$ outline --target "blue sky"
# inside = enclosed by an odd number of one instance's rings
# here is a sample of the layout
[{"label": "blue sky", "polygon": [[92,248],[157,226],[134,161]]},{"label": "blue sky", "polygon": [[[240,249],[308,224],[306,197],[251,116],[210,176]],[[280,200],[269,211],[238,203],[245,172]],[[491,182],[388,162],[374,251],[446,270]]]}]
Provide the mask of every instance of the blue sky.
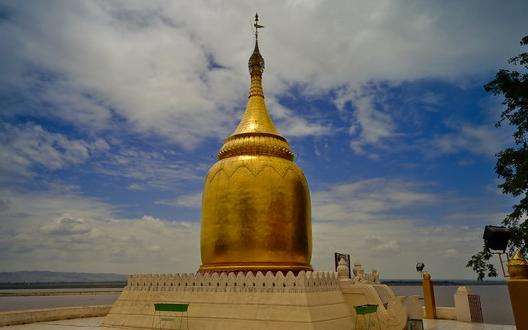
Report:
[{"label": "blue sky", "polygon": [[12,2],[0,4],[0,43],[5,57],[0,64],[0,215],[0,271],[45,269],[58,271],[155,272],[194,272],[199,265],[199,221],[202,181],[224,139],[235,128],[244,109],[249,83],[247,60],[253,47],[249,21],[257,9],[264,25],[260,47],[266,62],[264,85],[268,108],[281,133],[290,141],[311,188],[314,241],[313,265],[319,270],[331,270],[333,251],[348,252],[368,269],[377,267],[385,278],[414,278],[414,262],[423,260],[437,278],[470,278],[474,275],[464,267],[468,257],[482,245],[482,226],[499,222],[514,202],[497,191],[498,180],[494,172],[494,154],[512,140],[510,127],[494,128],[502,107],[501,99],[487,94],[482,87],[511,56],[520,52],[519,39],[528,32],[526,1],[510,1],[506,7],[494,2],[333,1],[231,2],[227,4],[203,2],[88,2],[53,1],[36,3]]}]

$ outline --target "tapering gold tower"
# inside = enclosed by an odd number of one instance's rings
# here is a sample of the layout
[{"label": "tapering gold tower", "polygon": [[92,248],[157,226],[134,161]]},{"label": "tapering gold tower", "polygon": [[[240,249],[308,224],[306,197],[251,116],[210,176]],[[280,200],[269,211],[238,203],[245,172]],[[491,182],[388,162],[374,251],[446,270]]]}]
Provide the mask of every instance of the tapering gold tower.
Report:
[{"label": "tapering gold tower", "polygon": [[258,47],[258,16],[255,16],[255,47],[248,63],[251,81],[247,106],[242,119],[235,131],[226,139],[218,154],[218,160],[211,168],[206,178],[202,199],[201,246],[201,272],[258,271],[290,271],[312,270],[310,264],[312,243],[311,230],[311,206],[308,185],[302,170],[293,162],[294,156],[286,139],[279,134],[267,112],[262,85],[262,75],[264,68],[264,62]]}]

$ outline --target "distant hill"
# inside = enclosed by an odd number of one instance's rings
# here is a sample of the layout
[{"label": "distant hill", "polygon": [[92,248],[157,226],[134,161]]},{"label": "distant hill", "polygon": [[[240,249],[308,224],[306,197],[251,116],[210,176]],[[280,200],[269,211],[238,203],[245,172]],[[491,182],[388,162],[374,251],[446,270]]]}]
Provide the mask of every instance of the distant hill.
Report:
[{"label": "distant hill", "polygon": [[[66,272],[38,271],[17,271],[15,272],[0,272],[0,287],[4,287],[8,284],[23,284],[32,283],[51,284],[52,287],[55,287],[54,283],[62,283],[69,287],[84,287],[83,283],[91,283],[91,286],[98,286],[101,284],[112,282],[125,284],[128,275],[112,273],[88,273]],[[507,282],[503,280],[490,280],[486,281],[466,280],[454,280],[434,279],[435,285],[503,285]],[[421,285],[421,280],[417,279],[382,279],[382,283],[390,285]]]},{"label": "distant hill", "polygon": [[111,273],[88,273],[66,272],[38,271],[18,271],[14,272],[0,272],[0,283],[36,283],[77,282],[75,283],[84,282],[119,282],[126,281],[126,275]]}]

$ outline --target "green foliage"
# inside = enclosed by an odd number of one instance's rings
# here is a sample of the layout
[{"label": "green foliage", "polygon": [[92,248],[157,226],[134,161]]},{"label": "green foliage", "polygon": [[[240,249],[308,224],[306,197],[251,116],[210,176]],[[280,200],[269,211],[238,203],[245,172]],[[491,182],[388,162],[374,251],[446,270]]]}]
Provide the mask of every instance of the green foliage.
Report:
[{"label": "green foliage", "polygon": [[[495,95],[504,96],[503,104],[505,108],[496,126],[500,126],[505,122],[514,127],[513,140],[513,145],[497,154],[496,173],[504,181],[498,186],[503,193],[518,198],[518,203],[513,206],[513,211],[503,219],[502,224],[510,229],[512,234],[507,251],[510,256],[519,248],[524,255],[528,255],[528,221],[524,221],[528,215],[528,71],[528,52],[524,52],[510,59],[508,63],[517,68],[520,71],[500,69],[494,79],[484,86],[485,90]],[[493,254],[485,247],[482,251],[472,256],[466,266],[471,268],[478,274],[478,279],[482,280],[485,276],[493,277],[498,276],[495,268],[489,261]],[[528,46],[528,35],[521,39],[521,46]]]},{"label": "green foliage", "polygon": [[485,247],[482,251],[472,256],[468,262],[466,267],[470,267],[477,273],[479,281],[484,279],[485,276],[492,277],[496,277],[497,273],[493,265],[488,262],[492,255],[491,251]]}]

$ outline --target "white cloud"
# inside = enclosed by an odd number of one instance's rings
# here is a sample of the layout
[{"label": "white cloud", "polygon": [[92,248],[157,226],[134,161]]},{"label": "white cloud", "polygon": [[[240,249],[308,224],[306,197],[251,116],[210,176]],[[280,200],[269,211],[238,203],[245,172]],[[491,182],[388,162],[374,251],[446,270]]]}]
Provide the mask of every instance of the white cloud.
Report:
[{"label": "white cloud", "polygon": [[65,215],[59,218],[52,222],[44,225],[40,228],[42,232],[46,234],[61,235],[66,235],[85,234],[91,232],[92,227],[86,220],[73,218],[72,218]]},{"label": "white cloud", "polygon": [[462,210],[458,210],[445,216],[446,223],[462,225],[465,224],[471,224],[475,225],[480,223],[493,224],[497,223],[505,217],[506,213],[504,212],[495,212],[484,210],[480,211],[470,208],[471,211]]},{"label": "white cloud", "polygon": [[73,139],[64,134],[51,132],[38,125],[30,123],[15,125],[5,123],[0,125],[0,176],[5,180],[11,180],[17,178],[33,178],[39,170],[56,171],[89,163],[89,169],[94,172],[110,176],[123,177],[138,182],[132,182],[129,186],[129,190],[142,190],[148,186],[162,189],[173,188],[185,181],[202,180],[202,174],[207,170],[207,165],[192,163],[175,155],[173,151],[159,148],[155,151],[145,151],[137,148],[132,145],[119,147],[120,141],[113,141],[112,151],[110,145],[102,138]]},{"label": "white cloud", "polygon": [[34,270],[38,269],[63,271],[112,272],[126,273],[133,272],[194,272],[199,265],[199,226],[198,222],[182,221],[170,221],[156,218],[147,215],[140,218],[125,218],[115,216],[113,207],[99,201],[70,194],[65,195],[56,192],[40,193],[23,193],[3,190],[2,194],[8,202],[7,206],[1,210],[2,224],[0,228],[0,260],[3,268],[13,270]]},{"label": "white cloud", "polygon": [[92,142],[87,142],[83,140],[71,139],[62,134],[49,132],[38,125],[27,124],[16,126],[8,124],[2,124],[0,136],[0,171],[6,177],[14,175],[29,176],[33,175],[33,170],[37,167],[42,167],[49,170],[56,170],[80,164],[85,162],[94,154],[105,152],[110,148],[104,139],[97,139]]},{"label": "white cloud", "polygon": [[[101,201],[80,196],[72,192],[65,194],[62,190],[43,193],[23,192],[4,190],[0,215],[2,222],[0,229],[0,263],[8,270],[46,269],[63,271],[114,272],[128,273],[137,272],[195,272],[200,263],[199,230],[198,218],[191,221],[170,221],[146,215],[139,218],[129,218],[117,216],[119,210]],[[469,256],[482,246],[481,232],[472,227],[433,224],[418,216],[391,216],[392,212],[415,203],[432,203],[437,197],[421,190],[419,185],[380,179],[347,183],[321,192],[314,192],[313,218],[313,254],[312,265],[319,270],[331,270],[333,266],[332,254],[336,251],[351,253],[353,259],[362,262],[367,269],[378,268],[385,278],[411,278],[415,276],[414,263],[419,260],[425,262],[437,278],[453,278],[472,277],[472,273],[464,267]],[[196,203],[196,194],[182,198],[180,202]],[[331,209],[325,208],[325,201],[331,201]]]},{"label": "white cloud", "polygon": [[[112,122],[111,105],[107,104],[103,101],[89,95],[90,92],[84,89],[80,86],[76,86],[67,81],[62,81],[55,83],[36,81],[37,86],[33,86],[37,90],[43,90],[40,94],[37,92],[33,95],[27,95],[37,104],[39,109],[36,111],[43,112],[48,112],[47,115],[64,120],[77,126],[84,129],[88,128],[103,127],[112,127]],[[43,115],[37,112],[31,115]],[[48,108],[51,103],[52,107]]]},{"label": "white cloud", "polygon": [[444,154],[453,154],[463,152],[469,152],[475,154],[492,157],[504,147],[507,142],[511,138],[506,130],[499,130],[495,127],[491,125],[475,125],[465,124],[455,128],[455,132],[437,136],[432,142],[434,149]]},{"label": "white cloud", "polygon": [[[467,207],[475,207],[469,201],[428,191],[428,187],[415,182],[377,178],[338,184],[312,194],[313,234],[314,243],[312,264],[318,268],[329,270],[333,268],[332,252],[341,252],[350,253],[353,261],[359,261],[369,269],[379,269],[384,278],[413,278],[417,276],[413,265],[418,261],[425,262],[436,278],[472,278],[473,274],[465,265],[470,256],[482,247],[482,233],[478,224],[471,220],[463,222],[471,226],[460,225],[459,221]],[[448,204],[450,212],[444,216],[433,209]],[[492,219],[497,213],[485,213],[481,210],[480,215],[485,219]],[[431,220],[432,213],[437,215]]]},{"label": "white cloud", "polygon": [[166,205],[171,206],[189,208],[194,209],[198,209],[201,207],[202,199],[202,194],[200,191],[199,193],[184,195],[179,196],[173,199],[156,201],[156,204]]},{"label": "white cloud", "polygon": [[277,125],[281,134],[287,137],[294,137],[317,136],[326,135],[331,133],[331,127],[316,122],[312,120],[308,120],[294,114],[302,109],[293,110],[282,105],[273,98],[270,99],[268,99],[268,106],[273,117],[278,120],[279,125]]},{"label": "white cloud", "polygon": [[429,226],[417,225],[420,219],[382,220],[370,219],[368,223],[362,222],[357,223],[341,222],[314,222],[313,229],[314,249],[313,253],[312,264],[320,270],[333,270],[333,252],[339,252],[350,253],[352,261],[361,262],[367,270],[377,269],[381,272],[382,278],[418,278],[414,267],[416,262],[423,261],[435,278],[448,279],[474,278],[473,272],[465,267],[468,258],[482,247],[482,232],[473,227],[453,226],[447,225],[437,226],[433,225]]},{"label": "white cloud", "polygon": [[[100,2],[78,3],[68,2],[3,4],[9,19],[1,20],[0,39],[9,51],[0,66],[1,78],[0,86],[32,91],[28,97],[41,106],[38,115],[56,116],[84,128],[99,129],[113,127],[113,114],[125,119],[126,127],[138,132],[158,134],[189,149],[207,137],[224,137],[234,126],[234,118],[238,118],[247,92],[248,82],[246,65],[250,49],[251,30],[248,22],[257,7],[261,10],[262,23],[267,26],[261,37],[261,49],[267,61],[265,87],[271,97],[281,95],[293,85],[300,86],[304,94],[319,94],[345,86],[360,86],[371,81],[400,81],[434,77],[451,79],[481,73],[483,68],[493,68],[517,50],[519,38],[527,26],[523,14],[527,5],[521,1],[506,6],[496,3],[414,3],[383,1],[302,2],[292,1],[254,5],[246,2],[212,3],[208,1],[188,3],[159,1],[141,2]],[[364,138],[373,141],[382,139],[392,132],[387,117],[365,109],[357,118],[363,122]],[[310,125],[301,114],[291,112],[283,125],[292,135],[321,134],[322,127]]]},{"label": "white cloud", "polygon": [[148,187],[153,187],[164,190],[174,188],[190,181],[201,181],[203,176],[207,169],[207,164],[187,161],[188,160],[160,147],[153,151],[147,151],[139,149],[133,146],[122,147],[115,149],[104,158],[99,160],[93,164],[93,169],[96,173],[100,173],[105,175],[126,178],[135,181],[127,187],[131,190],[144,190]]},{"label": "white cloud", "polygon": [[141,185],[136,183],[133,183],[131,184],[126,188],[133,191],[140,191],[144,189],[145,188]]},{"label": "white cloud", "polygon": [[391,216],[393,212],[410,207],[415,207],[419,205],[429,205],[434,202],[438,201],[440,197],[432,193],[425,191],[418,183],[380,178],[376,178],[341,184],[332,186],[325,190],[315,192],[312,196],[313,210],[313,215],[316,220],[321,221],[336,221],[359,222],[374,219],[380,220]]},{"label": "white cloud", "polygon": [[[360,91],[354,87],[340,90],[334,102],[337,107],[342,111],[346,110],[349,103],[354,110],[352,123],[349,129],[349,134],[353,137],[350,145],[353,151],[358,154],[363,155],[368,153],[364,150],[365,146],[381,146],[388,139],[396,135],[396,127],[393,119],[385,108],[382,97],[378,90],[374,91],[364,87]],[[377,156],[371,153],[369,155],[375,158]]]},{"label": "white cloud", "polygon": [[[346,91],[344,98],[335,97],[336,104],[352,103],[350,135],[354,136],[352,147],[361,154],[368,145],[380,146],[399,134],[394,115],[376,96],[363,88],[384,80],[392,84],[420,79],[437,78],[463,83],[469,76],[491,70],[517,51],[520,35],[526,31],[525,2],[511,2],[508,7],[498,3],[414,3],[389,1],[371,1],[247,3],[183,2],[154,1],[146,2],[20,2],[1,5],[7,19],[0,19],[0,39],[6,51],[0,65],[0,92],[22,94],[27,105],[6,108],[1,117],[20,114],[57,118],[93,133],[123,130],[143,136],[156,135],[190,149],[207,138],[223,138],[234,128],[242,110],[248,87],[247,61],[251,47],[249,21],[258,6],[265,26],[261,39],[261,49],[267,65],[264,81],[271,113],[286,136],[328,135],[332,128],[301,110],[278,102],[293,86],[304,97],[328,97],[327,91]],[[59,270],[133,272],[149,271],[195,271],[199,263],[198,222],[174,222],[149,216],[128,218],[119,215],[111,205],[76,195],[75,189],[49,193],[1,192],[0,262],[11,269],[45,268]],[[481,236],[473,228],[427,225],[422,218],[405,214],[417,205],[430,205],[441,199],[420,184],[386,179],[375,179],[341,184],[313,193],[314,235],[314,266],[329,270],[334,250],[350,251],[368,266],[377,267],[385,274],[413,275],[414,260],[424,260],[445,277],[467,276],[464,266],[467,256],[481,246]],[[105,152],[109,145],[103,140],[85,141],[46,131],[37,125],[5,126],[2,137],[0,171],[31,176],[35,166],[54,171],[87,162],[95,152]],[[207,166],[190,164],[161,151],[147,152],[131,149],[117,149],[93,166],[95,172],[132,179],[129,189],[144,189],[148,185],[164,189],[201,177]],[[460,125],[455,134],[437,138],[437,147],[447,153],[469,150],[488,155],[498,145],[484,127]],[[187,195],[171,201],[178,206],[197,207],[198,195]],[[426,94],[423,99],[434,105],[437,100]]]},{"label": "white cloud", "polygon": [[382,255],[387,255],[389,254],[393,256],[398,255],[401,251],[401,249],[398,241],[394,240],[385,241],[385,240],[378,236],[368,236],[364,241],[365,245],[369,247],[369,250],[378,253]]}]

